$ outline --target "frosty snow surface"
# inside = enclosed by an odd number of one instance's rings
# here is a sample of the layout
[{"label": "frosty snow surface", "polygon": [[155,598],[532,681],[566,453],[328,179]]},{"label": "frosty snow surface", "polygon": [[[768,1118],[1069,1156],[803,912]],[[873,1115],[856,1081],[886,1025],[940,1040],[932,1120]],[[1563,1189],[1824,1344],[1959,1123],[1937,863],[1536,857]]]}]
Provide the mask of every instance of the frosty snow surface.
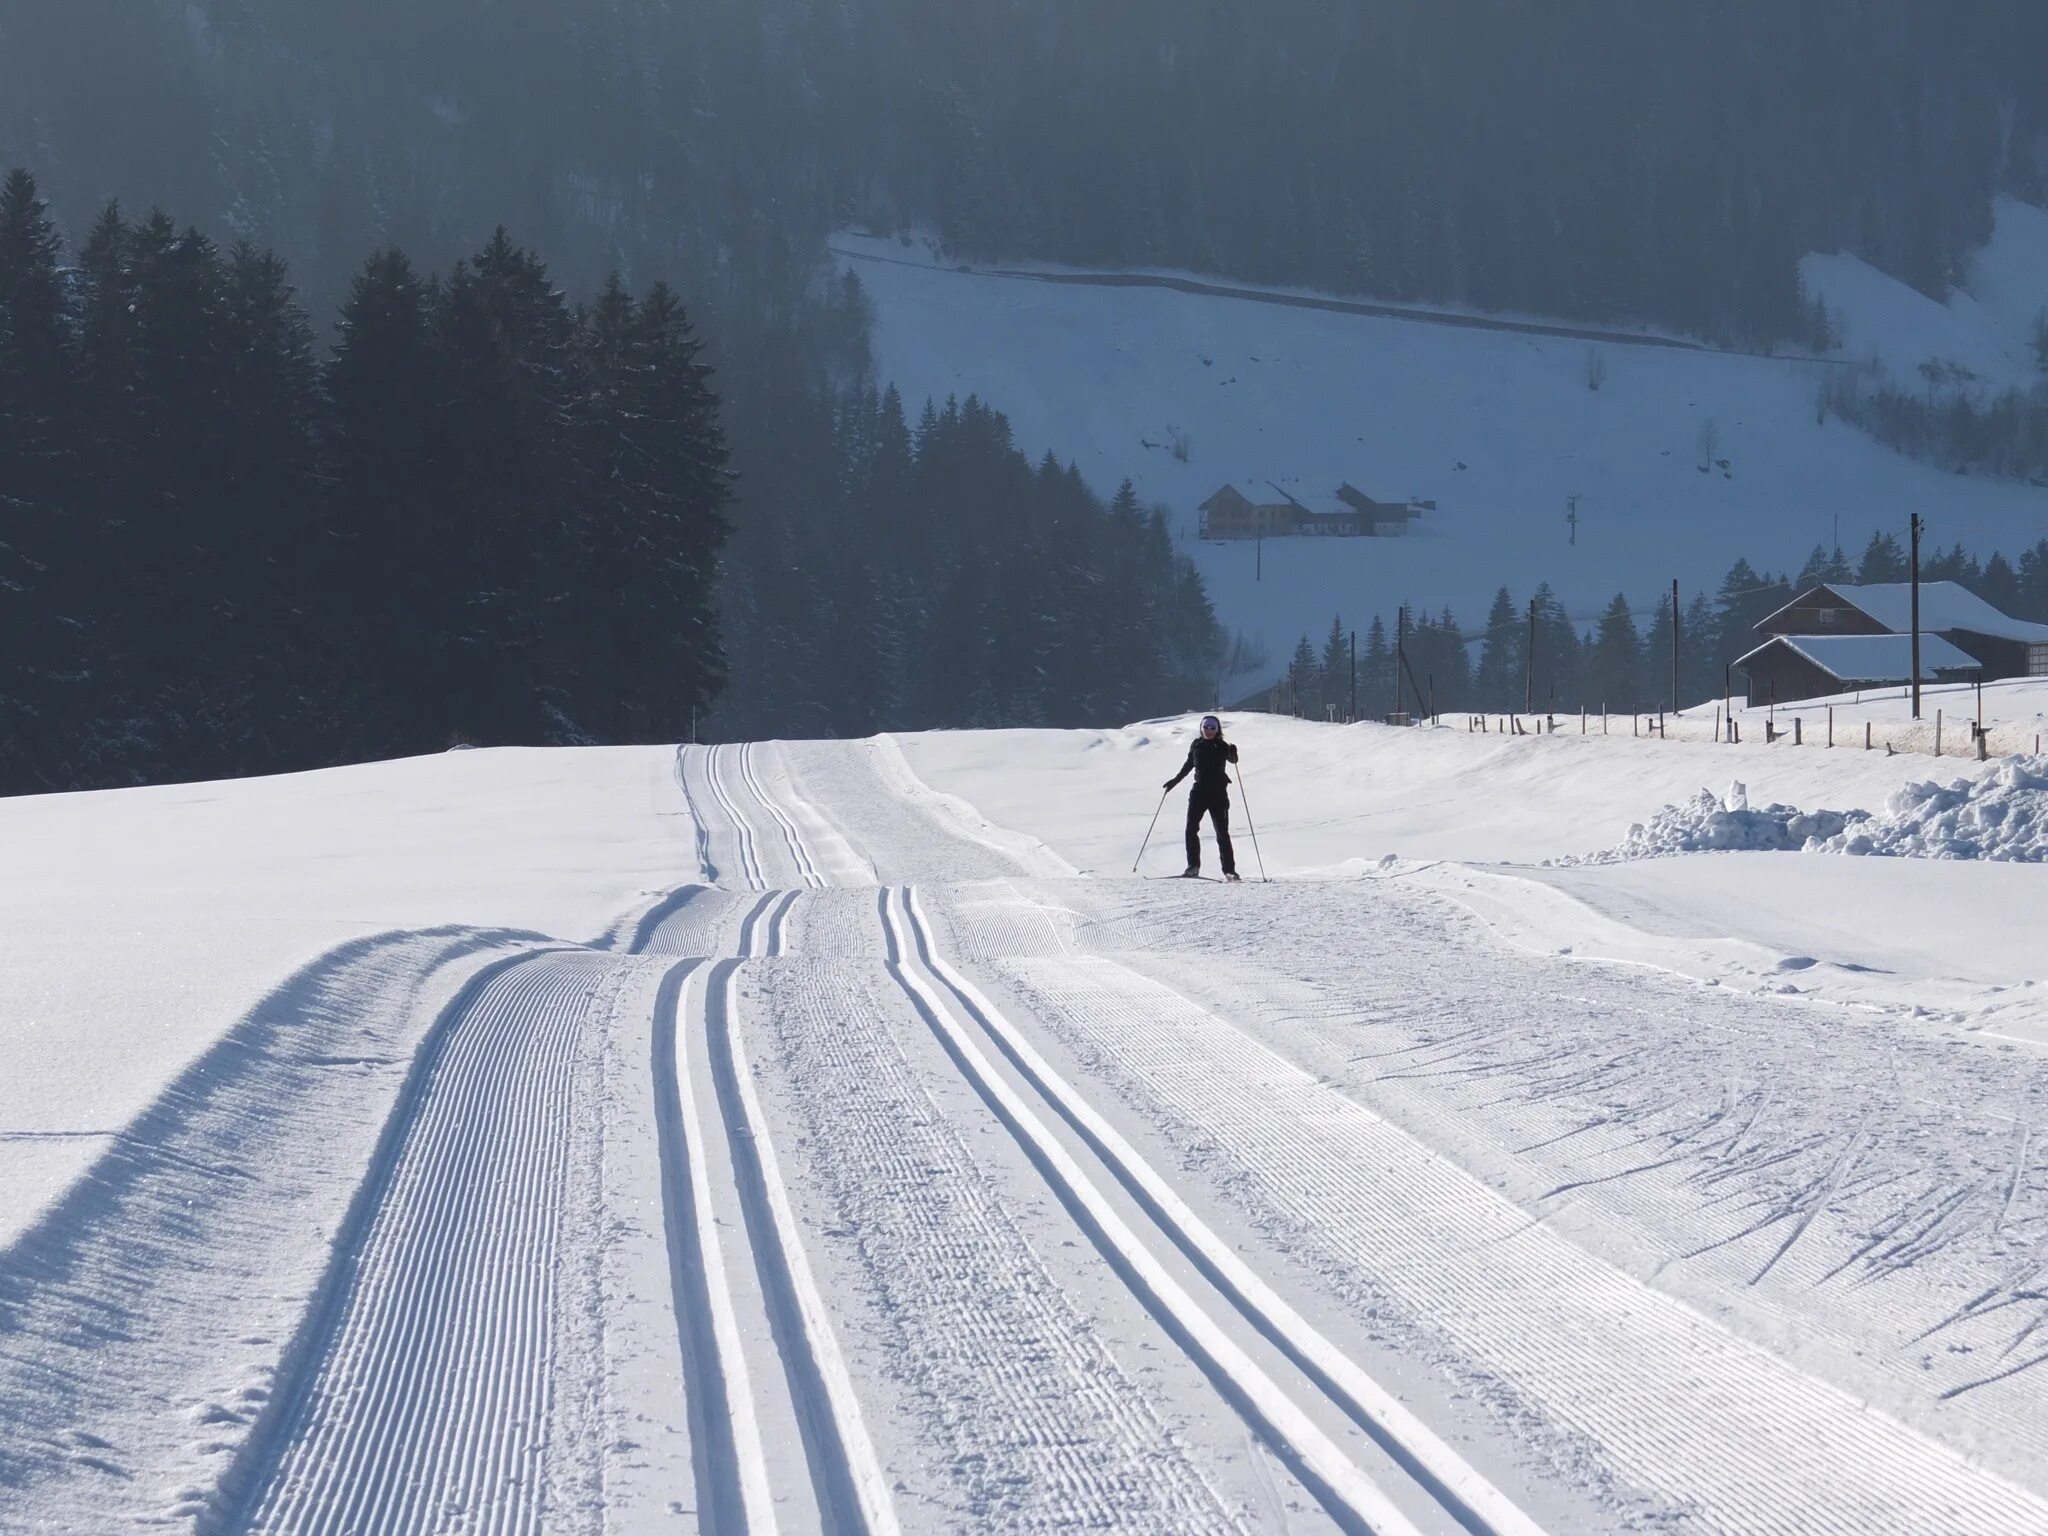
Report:
[{"label": "frosty snow surface", "polygon": [[[2032,1533],[2048,1530],[2048,1320],[2035,1255],[2048,1235],[2048,1023],[2040,930],[2048,758],[1968,760],[1791,742],[1345,726],[1228,714],[1240,863],[1262,857],[1271,883],[1177,882],[1179,836],[1130,861],[1198,716],[1091,731],[1021,730],[664,748],[471,751],[271,779],[0,801],[0,1529],[250,1531],[1188,1531]],[[2040,687],[1987,691],[2001,733],[2028,730]],[[1819,702],[1880,720],[1902,700]]]}]

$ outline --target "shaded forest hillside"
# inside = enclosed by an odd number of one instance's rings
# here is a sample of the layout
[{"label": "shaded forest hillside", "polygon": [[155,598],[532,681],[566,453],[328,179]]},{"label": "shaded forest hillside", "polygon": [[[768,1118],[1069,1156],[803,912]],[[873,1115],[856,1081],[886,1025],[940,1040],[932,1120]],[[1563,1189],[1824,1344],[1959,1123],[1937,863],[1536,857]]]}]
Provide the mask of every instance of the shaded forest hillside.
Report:
[{"label": "shaded forest hillside", "polygon": [[1803,251],[1845,249],[1935,294],[1989,229],[1989,198],[2001,187],[2039,199],[2048,176],[2048,10],[2033,1],[1713,0],[1677,8],[1614,0],[1271,0],[1267,3],[893,0],[613,0],[603,5],[511,0],[0,0],[0,161],[36,167],[76,229],[105,196],[174,204],[281,251],[321,305],[339,294],[365,243],[396,243],[443,262],[508,222],[556,257],[570,284],[727,272],[759,287],[805,264],[831,223],[935,227],[961,254],[1184,266],[1253,279],[1585,317],[1648,319],[1717,337],[1812,339],[1818,322],[1796,279]]}]

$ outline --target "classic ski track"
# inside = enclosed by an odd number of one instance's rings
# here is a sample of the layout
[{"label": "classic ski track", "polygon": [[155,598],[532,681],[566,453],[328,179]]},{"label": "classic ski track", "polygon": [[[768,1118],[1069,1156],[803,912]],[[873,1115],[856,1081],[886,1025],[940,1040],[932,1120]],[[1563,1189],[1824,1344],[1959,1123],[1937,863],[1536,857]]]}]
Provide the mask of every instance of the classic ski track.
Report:
[{"label": "classic ski track", "polygon": [[806,1088],[824,1088],[827,1105],[810,1130],[867,1195],[844,1218],[885,1236],[882,1254],[868,1263],[914,1380],[972,1382],[972,1391],[943,1392],[934,1411],[970,1481],[972,1514],[989,1528],[1113,1529],[1138,1533],[1225,1532],[1243,1529],[1054,1280],[1035,1248],[1010,1216],[989,1173],[928,1092],[875,998],[806,969],[790,979],[790,1006],[775,1009],[782,1032],[807,1056]]},{"label": "classic ski track", "polygon": [[1112,959],[1016,959],[1005,967],[1049,1007],[1045,1021],[1111,1063],[1186,1132],[1227,1149],[1266,1207],[1305,1242],[1325,1248],[1369,1286],[1388,1292],[1603,1450],[1633,1482],[1688,1501],[1707,1529],[1809,1536],[1888,1529],[1975,1536],[2048,1531],[2048,1505],[1943,1447],[1573,1247],[1504,1198],[1241,1030]]},{"label": "classic ski track", "polygon": [[361,1248],[353,1255],[334,1321],[282,1422],[282,1451],[255,1483],[250,1529],[319,1535],[460,1527],[517,1533],[540,1530],[545,1492],[543,1459],[553,1384],[557,1239],[566,1194],[575,1048],[586,1018],[607,1004],[623,970],[609,955],[552,950],[506,965],[489,977],[448,1029],[408,1122]]},{"label": "classic ski track", "polygon": [[[1130,1226],[1036,1111],[993,1066],[962,1020],[972,1020],[1044,1097],[1084,1133],[1095,1153],[1127,1179],[1138,1170],[1136,1154],[1037,1058],[987,1000],[936,953],[931,928],[910,887],[885,892],[883,908],[891,968],[962,1073],[995,1113],[1134,1294],[1191,1357],[1250,1426],[1289,1467],[1342,1529],[1385,1536],[1419,1536],[1419,1529],[1376,1481],[1318,1426],[1313,1416],[1255,1361],[1176,1279],[1151,1244]],[[1473,1528],[1501,1536],[1541,1536],[1538,1528],[1417,1424],[1403,1424],[1413,1438],[1377,1437],[1417,1478],[1420,1487]],[[1179,1232],[1205,1250],[1211,1273],[1243,1264],[1212,1234],[1183,1225]],[[1187,1212],[1148,1200],[1149,1213],[1164,1224]],[[1434,1452],[1418,1460],[1415,1445],[1426,1437]],[[1147,1167],[1148,1182],[1163,1190],[1164,1183]]]},{"label": "classic ski track", "polygon": [[768,794],[754,767],[754,744],[748,743],[740,749],[739,768],[742,779],[756,800],[778,824],[800,879],[810,888],[823,888],[827,883],[819,873],[816,864],[790,815]]},{"label": "classic ski track", "polygon": [[[811,1466],[819,1510],[830,1529],[889,1536],[900,1533],[890,1484],[876,1456],[844,1356],[830,1324],[829,1311],[804,1253],[801,1234],[758,1097],[738,1004],[737,973],[746,960],[786,955],[791,914],[801,893],[767,890],[741,923],[739,957],[713,963],[702,988],[685,989],[696,1004],[690,1025],[702,1030],[709,1046],[714,1095],[723,1126],[752,1255]],[[748,747],[726,752],[747,794],[780,825],[798,877],[814,887],[824,883],[798,829],[779,809],[751,771]],[[766,888],[756,836],[714,748],[707,758],[712,791],[734,825],[748,877],[757,888]],[[750,1508],[749,1529],[773,1530],[772,1524],[757,1524]]]},{"label": "classic ski track", "polygon": [[676,1028],[679,1014],[702,1020],[701,998],[684,1001],[686,991],[703,991],[708,963],[691,959],[671,968],[657,998],[652,1057],[664,1218],[698,1493],[700,1529],[774,1532],[773,1495],[741,1333],[727,1279],[720,1228],[713,1209],[705,1137],[692,1084],[685,1036]]},{"label": "classic ski track", "polygon": [[753,826],[740,811],[720,770],[720,753],[732,754],[743,749],[715,745],[705,749],[706,778],[712,793],[733,828],[742,879],[748,889],[768,889],[768,883],[762,873]]},{"label": "classic ski track", "polygon": [[[851,1374],[830,1323],[829,1310],[803,1250],[801,1233],[759,1102],[738,1007],[736,976],[743,961],[731,960],[716,963],[704,993],[704,1015],[717,1096],[726,1127],[748,1235],[813,1470],[819,1507],[829,1529],[899,1536],[891,1485],[879,1462],[865,1424]],[[779,954],[780,932],[771,918],[768,954]],[[797,897],[782,898],[776,917],[784,916]]]}]

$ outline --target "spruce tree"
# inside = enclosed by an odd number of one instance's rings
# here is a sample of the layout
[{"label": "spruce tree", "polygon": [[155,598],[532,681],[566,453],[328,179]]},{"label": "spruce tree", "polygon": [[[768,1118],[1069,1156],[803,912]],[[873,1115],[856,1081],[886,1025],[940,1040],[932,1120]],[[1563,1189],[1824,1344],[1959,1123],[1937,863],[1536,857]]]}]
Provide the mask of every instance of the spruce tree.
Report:
[{"label": "spruce tree", "polygon": [[76,468],[77,361],[70,298],[62,275],[60,241],[34,179],[15,170],[0,189],[0,793],[46,784],[61,770],[51,750],[66,731],[81,668],[73,627],[88,594],[65,587],[66,576],[81,574],[88,558],[71,515]]}]

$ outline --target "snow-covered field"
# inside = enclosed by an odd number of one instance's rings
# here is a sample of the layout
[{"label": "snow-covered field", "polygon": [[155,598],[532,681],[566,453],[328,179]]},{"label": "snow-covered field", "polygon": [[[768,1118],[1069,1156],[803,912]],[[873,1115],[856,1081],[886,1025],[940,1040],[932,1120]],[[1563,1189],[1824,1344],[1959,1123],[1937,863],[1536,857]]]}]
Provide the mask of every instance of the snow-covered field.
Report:
[{"label": "snow-covered field", "polygon": [[[1278,306],[1253,299],[956,270],[919,245],[847,235],[833,243],[874,301],[877,374],[903,391],[913,416],[923,398],[977,393],[1008,413],[1023,451],[1071,459],[1104,495],[1128,475],[1147,499],[1168,505],[1225,624],[1264,639],[1275,672],[1303,632],[1320,641],[1334,614],[1359,627],[1407,602],[1433,613],[1447,603],[1475,631],[1500,584],[1523,596],[1546,580],[1588,625],[1617,590],[1649,603],[1673,581],[1716,582],[1736,558],[1795,571],[1815,544],[1843,543],[1853,556],[1876,530],[1903,536],[1910,513],[1923,513],[1935,544],[2014,552],[2048,533],[2048,489],[1951,476],[1901,457],[1815,408],[1824,373],[1872,357],[1905,387],[1918,389],[1922,361],[1956,361],[1983,391],[2036,381],[2028,340],[2048,301],[2048,212],[2006,199],[1998,204],[1997,235],[1945,307],[1844,255],[1809,258],[1805,279],[1845,324],[1842,359],[1820,362],[1554,337]],[[1436,500],[1409,540],[1270,539],[1262,545],[1194,543],[1198,505],[1227,481],[1255,499],[1328,492],[1344,480],[1381,499]],[[1606,369],[1597,392],[1586,383],[1590,354]]]},{"label": "snow-covered field", "polygon": [[2048,1308],[2037,1283],[2048,1231],[2042,866],[1782,852],[1545,865],[1617,845],[1662,804],[1743,780],[1753,801],[1875,811],[1929,759],[1778,746],[1331,726],[1247,716],[1237,806],[1242,888],[1149,878],[1179,867],[1178,793],[1131,871],[1191,723],[705,748],[469,753],[245,783],[0,802],[0,1531],[809,1530],[2040,1532],[2048,1525]]}]

